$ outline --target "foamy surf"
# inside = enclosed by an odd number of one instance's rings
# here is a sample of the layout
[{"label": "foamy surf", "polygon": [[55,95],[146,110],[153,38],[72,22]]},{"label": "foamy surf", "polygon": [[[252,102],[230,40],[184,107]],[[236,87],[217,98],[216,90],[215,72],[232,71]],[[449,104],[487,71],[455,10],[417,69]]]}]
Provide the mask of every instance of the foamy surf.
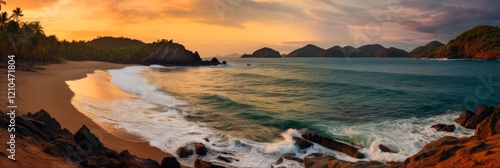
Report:
[{"label": "foamy surf", "polygon": [[[128,132],[141,137],[153,146],[171,154],[175,154],[178,147],[183,146],[193,146],[197,142],[203,143],[209,150],[208,155],[203,157],[194,155],[187,158],[178,159],[183,165],[192,165],[197,158],[202,158],[207,161],[238,167],[267,167],[271,166],[302,167],[303,165],[294,161],[285,161],[279,164],[275,163],[283,154],[293,153],[296,157],[301,158],[313,153],[323,153],[334,156],[339,159],[349,161],[360,161],[356,159],[339,152],[325,148],[317,144],[305,150],[300,150],[294,145],[293,136],[300,136],[299,130],[289,129],[280,134],[282,138],[270,143],[263,143],[226,135],[203,123],[186,121],[185,117],[193,110],[189,103],[178,99],[174,96],[170,95],[161,88],[149,84],[145,78],[140,75],[141,71],[151,68],[166,68],[159,66],[133,66],[118,70],[108,70],[111,77],[110,81],[119,88],[134,96],[115,99],[104,99],[90,95],[75,95],[75,99],[82,110],[93,114],[99,117],[95,122],[111,123]],[[472,131],[459,126],[455,132],[451,133],[436,132],[429,128],[432,124],[443,123],[453,123],[452,119],[457,117],[457,112],[424,119],[420,118],[403,119],[352,126],[330,126],[332,135],[349,137],[352,141],[361,141],[366,148],[359,150],[367,156],[364,160],[393,161],[401,161],[414,154],[426,144],[445,135],[461,137],[473,135]],[[397,149],[400,153],[389,153],[381,152],[377,144],[383,144]],[[230,163],[226,163],[216,158],[219,156],[231,157],[238,160]],[[208,138],[211,142],[205,142],[203,138]],[[170,80],[168,79],[156,79],[160,80]]]}]

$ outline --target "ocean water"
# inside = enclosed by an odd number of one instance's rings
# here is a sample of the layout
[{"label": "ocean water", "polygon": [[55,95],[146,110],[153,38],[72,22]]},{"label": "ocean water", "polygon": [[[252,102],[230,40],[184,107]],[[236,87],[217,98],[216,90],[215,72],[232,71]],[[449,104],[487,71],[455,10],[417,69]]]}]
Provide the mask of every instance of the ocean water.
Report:
[{"label": "ocean water", "polygon": [[[425,144],[444,136],[454,136],[458,137],[471,136],[474,130],[466,129],[456,124],[457,130],[451,133],[437,132],[428,127],[438,123],[452,124],[463,109],[473,109],[478,105],[494,105],[499,103],[500,69],[500,61],[454,60],[434,60],[395,58],[328,58],[322,59],[310,58],[278,59],[230,59],[228,65],[207,67],[185,67],[133,66],[122,69],[108,71],[111,83],[132,96],[102,100],[99,96],[83,95],[75,100],[81,111],[86,111],[100,118],[97,122],[111,123],[124,130],[141,137],[152,145],[172,154],[177,148],[184,145],[193,146],[195,142],[203,142],[209,149],[209,154],[204,160],[223,163],[215,158],[220,155],[239,159],[228,164],[237,167],[268,167],[272,166],[301,167],[299,163],[288,161],[278,164],[274,163],[282,154],[294,153],[299,157],[318,152],[330,154],[347,161],[355,161],[359,160],[317,145],[307,150],[298,150],[293,144],[292,136],[300,136],[300,131],[308,131],[348,143],[361,146],[360,151],[368,156],[365,160],[394,161],[401,161],[418,152]],[[399,153],[383,153],[377,147],[379,143],[398,149]],[[190,166],[198,156],[192,156],[179,161]],[[205,142],[202,138],[208,138],[211,142]]]}]

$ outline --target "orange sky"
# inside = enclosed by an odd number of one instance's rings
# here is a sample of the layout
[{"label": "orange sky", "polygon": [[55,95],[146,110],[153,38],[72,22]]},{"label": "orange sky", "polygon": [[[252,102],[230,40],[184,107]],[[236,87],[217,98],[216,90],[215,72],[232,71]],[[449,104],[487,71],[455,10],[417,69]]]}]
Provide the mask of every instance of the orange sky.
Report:
[{"label": "orange sky", "polygon": [[[146,0],[140,1],[121,0],[6,0],[8,5],[2,7],[2,11],[11,11],[16,7],[21,7],[25,15],[23,21],[39,20],[44,27],[45,33],[49,35],[54,34],[60,39],[75,40],[90,40],[98,36],[124,36],[141,40],[147,42],[151,42],[157,39],[171,39],[184,45],[190,50],[199,51],[202,57],[235,53],[250,53],[266,45],[283,53],[287,53],[296,48],[312,43],[324,48],[328,48],[337,45],[349,45],[358,46],[370,43],[380,43],[387,47],[394,46],[408,50],[432,40],[440,40],[445,43],[458,33],[452,32],[447,33],[428,31],[413,25],[434,24],[439,18],[443,11],[438,12],[432,9],[424,10],[405,3],[385,4],[372,4],[359,0],[348,2],[332,0],[297,0],[293,1],[277,0]],[[432,0],[423,0],[431,6],[436,6]],[[461,4],[454,1],[453,4]]]}]

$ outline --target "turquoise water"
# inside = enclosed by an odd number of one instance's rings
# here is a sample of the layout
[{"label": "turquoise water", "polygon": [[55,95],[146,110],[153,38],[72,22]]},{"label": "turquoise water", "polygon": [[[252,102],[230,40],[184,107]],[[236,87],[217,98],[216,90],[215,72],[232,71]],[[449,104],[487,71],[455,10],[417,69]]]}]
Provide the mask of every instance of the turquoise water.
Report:
[{"label": "turquoise water", "polygon": [[[161,86],[167,92],[187,101],[197,108],[188,115],[189,120],[208,123],[217,129],[230,132],[240,136],[261,142],[271,142],[280,132],[289,128],[305,129],[331,137],[336,137],[330,133],[330,126],[344,126],[355,125],[407,118],[425,118],[473,107],[475,103],[471,100],[465,105],[466,97],[475,97],[475,88],[482,85],[478,77],[488,79],[488,75],[493,75],[493,81],[499,81],[500,61],[440,60],[432,60],[392,58],[353,58],[349,60],[342,58],[328,59],[239,59],[229,60],[232,66],[215,67],[164,69],[152,69],[149,78],[172,79],[175,80],[161,80],[154,84]],[[477,99],[481,105],[493,105],[500,102],[498,89],[484,100]],[[486,88],[479,93],[488,92]]]},{"label": "turquoise water", "polygon": [[[186,145],[193,147],[195,142],[203,142],[210,152],[202,160],[218,163],[223,163],[216,157],[221,155],[240,159],[231,163],[225,163],[237,167],[268,167],[272,166],[299,167],[304,165],[294,161],[276,162],[283,154],[292,153],[301,158],[312,153],[324,153],[346,161],[360,161],[339,152],[330,150],[317,145],[304,150],[297,149],[291,136],[300,136],[300,131],[307,131],[359,146],[359,151],[367,156],[366,160],[391,161],[401,161],[416,153],[428,143],[444,136],[464,137],[473,135],[474,130],[466,129],[456,124],[457,128],[454,132],[437,132],[429,127],[436,123],[452,124],[462,110],[468,108],[473,110],[477,104],[486,105],[494,105],[499,103],[500,61],[454,60],[433,60],[390,58],[326,58],[262,59],[227,59],[230,64],[223,66],[194,67],[131,66],[123,69],[109,70],[112,84],[134,96],[112,99],[102,99],[103,96],[75,95],[74,100],[81,110],[97,116],[95,122],[110,123],[123,130],[141,137],[151,145],[169,153],[175,153],[178,147]],[[398,153],[386,153],[377,148],[378,144],[383,144],[399,151]],[[183,164],[191,166],[198,157],[194,155],[187,158],[177,159]],[[206,142],[203,138],[208,138],[211,142]],[[109,80],[104,76],[103,81]]]}]

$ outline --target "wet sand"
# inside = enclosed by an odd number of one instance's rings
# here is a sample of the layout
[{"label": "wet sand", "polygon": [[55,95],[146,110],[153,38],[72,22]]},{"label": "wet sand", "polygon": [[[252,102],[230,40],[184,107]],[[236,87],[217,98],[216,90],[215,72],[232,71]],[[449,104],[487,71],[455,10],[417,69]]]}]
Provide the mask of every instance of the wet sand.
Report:
[{"label": "wet sand", "polygon": [[[89,74],[93,73],[97,70],[103,70],[124,68],[129,65],[90,61],[84,61],[80,62],[69,62],[40,66],[43,70],[37,72],[21,71],[15,71],[16,81],[16,102],[19,114],[25,114],[29,112],[35,112],[44,109],[53,117],[59,121],[62,127],[74,133],[85,124],[102,142],[108,148],[118,151],[128,150],[132,154],[141,157],[154,159],[159,162],[165,157],[171,155],[149,145],[147,142],[143,141],[138,137],[120,130],[114,129],[113,124],[103,124],[99,125],[92,121],[92,115],[85,114],[77,110],[72,104],[72,99],[75,94],[70,90],[66,81],[75,80],[84,78]],[[5,107],[7,104],[6,96],[7,80],[1,80],[2,91],[0,94],[0,103]],[[2,78],[6,76],[6,70],[2,69]],[[92,86],[99,88],[98,84]]]}]

